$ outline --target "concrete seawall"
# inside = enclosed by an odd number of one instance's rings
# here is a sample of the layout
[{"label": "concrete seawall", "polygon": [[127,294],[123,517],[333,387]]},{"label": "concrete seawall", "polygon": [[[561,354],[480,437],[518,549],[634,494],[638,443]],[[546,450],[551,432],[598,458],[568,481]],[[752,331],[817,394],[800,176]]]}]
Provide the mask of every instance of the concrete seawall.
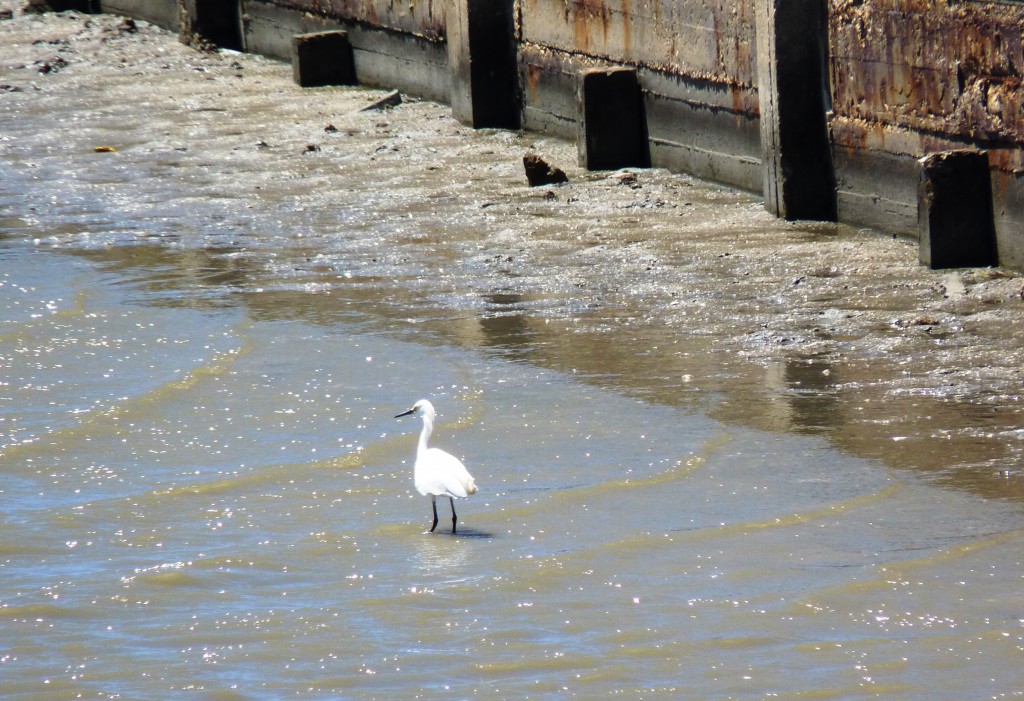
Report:
[{"label": "concrete seawall", "polygon": [[1024,253],[1021,223],[1021,145],[1024,134],[1021,85],[1023,6],[981,3],[907,2],[877,0],[865,5],[834,1],[830,22],[833,110],[830,122],[839,184],[839,217],[909,233],[917,233],[916,183],[918,159],[931,153],[956,149],[988,150],[1000,262],[1017,269],[1024,265]]},{"label": "concrete seawall", "polygon": [[[1024,5],[936,0],[826,0],[810,3],[793,0],[511,0],[249,0],[51,0],[51,8],[125,13],[178,31],[186,42],[200,37],[226,47],[289,59],[293,35],[338,30],[348,33],[358,81],[449,103],[457,119],[475,127],[523,128],[580,140],[590,127],[582,115],[616,111],[619,98],[604,92],[588,110],[580,86],[584,72],[624,67],[635,71],[642,102],[641,134],[650,164],[693,174],[764,194],[767,209],[784,218],[836,220],[914,237],[932,254],[946,242],[995,237],[978,243],[981,250],[995,252],[987,262],[1024,270],[1024,96],[1020,86],[1024,59]],[[956,178],[979,179],[977,167],[951,173],[952,185],[931,192],[926,156],[963,150],[987,153],[989,183],[958,182]],[[966,190],[990,193],[990,206],[976,208],[983,221],[926,216],[933,199]],[[924,262],[950,259],[941,254]]]}]

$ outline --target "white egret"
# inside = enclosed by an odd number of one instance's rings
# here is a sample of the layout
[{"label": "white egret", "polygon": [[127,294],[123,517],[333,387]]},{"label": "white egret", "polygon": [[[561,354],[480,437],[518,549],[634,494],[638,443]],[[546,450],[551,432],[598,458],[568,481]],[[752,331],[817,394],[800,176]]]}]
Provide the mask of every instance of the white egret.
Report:
[{"label": "white egret", "polygon": [[433,512],[433,522],[430,532],[434,531],[438,522],[436,500],[437,496],[447,496],[450,500],[452,512],[452,534],[456,533],[456,524],[457,518],[454,505],[454,498],[464,498],[477,492],[477,487],[473,478],[459,459],[441,449],[428,447],[428,440],[432,432],[436,412],[430,401],[421,399],[409,410],[397,415],[396,418],[418,413],[422,415],[423,427],[419,439],[414,467],[414,485],[420,494],[431,497]]}]

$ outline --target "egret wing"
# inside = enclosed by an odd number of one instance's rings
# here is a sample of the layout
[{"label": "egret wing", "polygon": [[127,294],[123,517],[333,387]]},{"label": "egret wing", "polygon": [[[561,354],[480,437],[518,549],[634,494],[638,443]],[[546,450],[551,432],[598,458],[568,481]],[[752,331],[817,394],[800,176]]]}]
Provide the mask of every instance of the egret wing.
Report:
[{"label": "egret wing", "polygon": [[430,448],[423,456],[416,461],[414,478],[416,487],[420,494],[464,498],[476,491],[474,480],[460,460],[447,452],[436,448]]}]

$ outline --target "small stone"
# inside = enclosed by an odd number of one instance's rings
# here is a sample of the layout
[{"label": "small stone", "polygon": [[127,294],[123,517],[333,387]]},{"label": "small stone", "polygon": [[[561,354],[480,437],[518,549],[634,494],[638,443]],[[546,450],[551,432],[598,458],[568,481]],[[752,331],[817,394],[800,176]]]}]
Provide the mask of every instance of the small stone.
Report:
[{"label": "small stone", "polygon": [[620,185],[628,186],[632,189],[639,189],[641,186],[635,173],[631,171],[621,171],[610,176],[611,179],[615,181]]},{"label": "small stone", "polygon": [[569,182],[566,174],[560,169],[551,165],[540,156],[534,153],[528,153],[523,158],[523,163],[527,179],[531,187],[563,183]]},{"label": "small stone", "polygon": [[388,93],[388,94],[364,107],[358,111],[362,112],[389,109],[397,106],[401,104],[403,100],[399,91],[395,90]]},{"label": "small stone", "polygon": [[48,61],[40,63],[37,71],[41,74],[51,74],[55,73],[69,65],[68,61],[62,57],[58,56]]}]

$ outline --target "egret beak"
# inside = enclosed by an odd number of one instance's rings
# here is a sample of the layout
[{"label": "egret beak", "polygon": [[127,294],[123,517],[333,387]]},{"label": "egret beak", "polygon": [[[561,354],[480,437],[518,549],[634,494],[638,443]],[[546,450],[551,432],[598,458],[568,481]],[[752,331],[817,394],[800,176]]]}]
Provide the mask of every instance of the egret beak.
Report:
[{"label": "egret beak", "polygon": [[395,416],[395,418],[398,418],[406,416],[414,413],[415,411],[415,407],[406,411]]}]

